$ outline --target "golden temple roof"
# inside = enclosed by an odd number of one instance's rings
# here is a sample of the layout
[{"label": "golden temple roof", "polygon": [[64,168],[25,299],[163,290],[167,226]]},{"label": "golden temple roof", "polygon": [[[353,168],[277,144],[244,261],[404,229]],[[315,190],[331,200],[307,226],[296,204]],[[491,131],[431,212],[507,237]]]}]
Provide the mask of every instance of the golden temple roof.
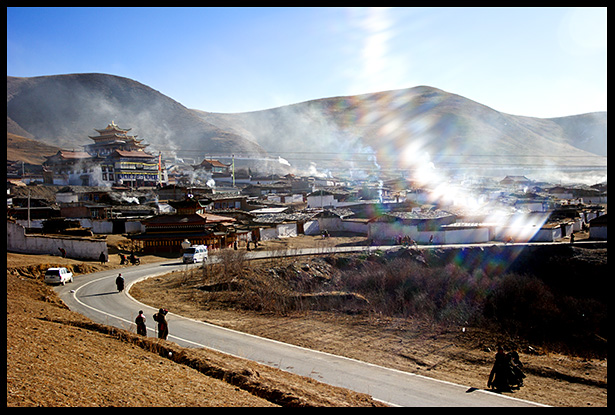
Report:
[{"label": "golden temple roof", "polygon": [[120,128],[119,126],[115,124],[113,120],[112,120],[110,124],[108,124],[106,128],[101,130],[96,129],[94,130],[98,132],[101,134],[112,131],[118,131],[124,133],[125,133],[131,130],[131,128],[127,129]]}]

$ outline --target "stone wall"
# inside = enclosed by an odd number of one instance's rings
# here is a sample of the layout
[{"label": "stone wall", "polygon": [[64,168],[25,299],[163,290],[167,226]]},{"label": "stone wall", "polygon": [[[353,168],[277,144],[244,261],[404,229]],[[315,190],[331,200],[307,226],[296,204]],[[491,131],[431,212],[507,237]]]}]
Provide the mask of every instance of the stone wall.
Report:
[{"label": "stone wall", "polygon": [[77,259],[98,260],[102,251],[108,258],[108,251],[105,239],[97,240],[88,238],[51,236],[39,235],[27,235],[23,226],[12,222],[7,221],[7,251],[12,252],[30,254],[60,255],[60,247],[66,251],[67,257]]}]

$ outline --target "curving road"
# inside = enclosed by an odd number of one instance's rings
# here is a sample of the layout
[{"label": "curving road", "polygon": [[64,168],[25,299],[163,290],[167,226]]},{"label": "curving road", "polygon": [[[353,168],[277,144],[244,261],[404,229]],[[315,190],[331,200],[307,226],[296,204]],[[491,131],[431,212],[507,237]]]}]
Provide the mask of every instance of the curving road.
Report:
[{"label": "curving road", "polygon": [[[326,353],[311,350],[239,332],[169,313],[167,317],[170,329],[169,340],[186,347],[207,348],[255,361],[330,384],[369,394],[375,398],[391,405],[408,406],[543,406],[535,403],[465,386],[437,380]],[[127,293],[131,285],[140,280],[187,267],[176,260],[77,276],[74,283],[56,288],[59,295],[72,311],[76,311],[97,322],[135,331],[134,320],[139,309],[143,309],[147,318],[148,336],[156,336],[155,327],[152,316],[158,309],[138,302]],[[125,279],[127,288],[123,293],[118,293],[115,286],[115,278],[120,271]],[[323,251],[315,249],[299,251],[295,254],[305,254]],[[255,258],[267,253],[251,254]],[[382,249],[385,247],[372,247],[371,249]],[[347,247],[346,251],[358,249]]]}]

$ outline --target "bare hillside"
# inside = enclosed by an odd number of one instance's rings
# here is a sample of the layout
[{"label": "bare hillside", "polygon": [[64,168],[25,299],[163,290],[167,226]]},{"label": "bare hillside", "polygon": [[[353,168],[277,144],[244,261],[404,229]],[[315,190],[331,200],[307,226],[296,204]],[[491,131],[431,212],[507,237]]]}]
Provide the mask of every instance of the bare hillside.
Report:
[{"label": "bare hillside", "polygon": [[269,151],[288,152],[289,162],[309,162],[304,153],[324,153],[323,158],[338,156],[335,160],[356,160],[356,152],[372,155],[364,160],[373,166],[375,159],[381,168],[409,168],[418,156],[428,155],[438,165],[483,164],[492,160],[496,154],[498,164],[540,164],[544,163],[606,165],[606,113],[585,114],[555,119],[546,119],[517,116],[503,113],[461,96],[427,86],[413,88],[354,96],[327,98],[268,110],[237,114],[198,113],[207,121],[222,128],[247,136]]},{"label": "bare hillside", "polygon": [[201,157],[207,154],[244,154],[256,159],[268,153],[288,159],[293,167],[304,168],[312,163],[383,169],[411,169],[419,158],[428,158],[439,166],[530,165],[561,165],[606,166],[606,112],[586,114],[550,119],[525,117],[502,113],[465,97],[427,86],[353,96],[325,98],[261,111],[233,114],[210,113],[202,109],[189,109],[159,92],[134,80],[105,74],[71,74],[28,78],[7,77],[7,131],[59,147],[80,149],[86,143],[94,128],[102,128],[112,120],[151,144],[150,150],[164,152],[166,156]]},{"label": "bare hillside", "polygon": [[120,126],[127,128],[151,145],[150,150],[170,152],[179,147],[202,151],[245,151],[263,153],[259,146],[238,135],[222,130],[198,117],[178,102],[143,84],[126,78],[103,74],[71,74],[64,75],[23,78],[7,77],[7,132],[34,138],[47,144],[70,149],[80,149],[89,142],[88,135],[96,135],[94,128],[103,128],[113,120]]},{"label": "bare hillside", "polygon": [[248,361],[207,350],[185,349],[173,343],[151,338],[145,339],[131,332],[95,323],[76,313],[69,311],[52,289],[40,282],[40,272],[53,262],[73,268],[74,272],[91,272],[102,266],[68,259],[12,254],[8,254],[7,287],[7,406],[220,406],[379,406],[369,396],[330,386]]},{"label": "bare hillside", "polygon": [[32,164],[41,164],[46,160],[44,156],[50,156],[56,153],[60,148],[48,145],[42,142],[10,133],[7,133],[7,160],[17,161],[21,161]]}]

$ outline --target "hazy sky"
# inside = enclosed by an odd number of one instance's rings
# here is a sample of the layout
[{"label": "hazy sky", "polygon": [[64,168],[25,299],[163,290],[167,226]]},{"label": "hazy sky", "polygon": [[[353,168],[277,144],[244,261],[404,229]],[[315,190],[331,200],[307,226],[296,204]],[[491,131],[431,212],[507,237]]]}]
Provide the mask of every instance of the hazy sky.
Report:
[{"label": "hazy sky", "polygon": [[429,85],[466,97],[506,113],[540,117],[552,117],[606,110],[607,95],[606,8],[7,8],[7,75],[26,77],[72,73],[98,72],[127,77],[149,86],[190,108],[213,112],[241,112],[271,108],[315,99]]}]

